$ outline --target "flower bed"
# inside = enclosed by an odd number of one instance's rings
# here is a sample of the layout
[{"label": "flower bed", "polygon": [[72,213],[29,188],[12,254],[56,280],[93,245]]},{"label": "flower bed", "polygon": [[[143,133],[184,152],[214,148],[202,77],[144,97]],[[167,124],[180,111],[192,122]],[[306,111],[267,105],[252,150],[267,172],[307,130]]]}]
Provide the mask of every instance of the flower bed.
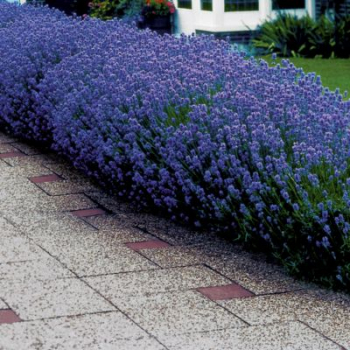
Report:
[{"label": "flower bed", "polygon": [[264,61],[247,60],[226,43],[209,37],[161,37],[149,31],[140,31],[117,21],[81,20],[68,18],[47,9],[33,9],[0,3],[0,13],[8,12],[0,27],[0,50],[5,53],[0,57],[0,121],[11,133],[30,139],[47,142],[54,149],[67,156],[75,165],[122,197],[162,210],[174,219],[227,231],[247,246],[272,254],[294,275],[331,286],[350,290],[350,200],[349,196],[350,184],[350,102],[343,102],[340,93],[331,93],[311,74],[306,75],[287,62],[270,68]]}]

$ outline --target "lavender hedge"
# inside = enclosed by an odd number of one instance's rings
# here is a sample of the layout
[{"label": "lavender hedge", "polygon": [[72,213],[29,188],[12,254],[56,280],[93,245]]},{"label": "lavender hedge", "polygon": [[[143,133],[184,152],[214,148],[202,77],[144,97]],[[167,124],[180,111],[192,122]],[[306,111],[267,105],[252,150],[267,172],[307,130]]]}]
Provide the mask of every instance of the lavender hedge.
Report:
[{"label": "lavender hedge", "polygon": [[121,196],[164,212],[173,218],[197,225],[224,230],[248,247],[265,251],[275,257],[294,275],[331,286],[350,290],[350,195],[350,104],[337,92],[333,93],[322,87],[320,80],[311,74],[306,75],[287,62],[270,67],[263,61],[245,58],[226,43],[209,37],[161,37],[149,31],[141,31],[117,21],[82,20],[67,17],[47,9],[37,9],[0,4],[0,49],[2,53],[0,59],[0,119],[3,126],[19,136],[49,143],[52,148],[65,155],[79,168]]}]

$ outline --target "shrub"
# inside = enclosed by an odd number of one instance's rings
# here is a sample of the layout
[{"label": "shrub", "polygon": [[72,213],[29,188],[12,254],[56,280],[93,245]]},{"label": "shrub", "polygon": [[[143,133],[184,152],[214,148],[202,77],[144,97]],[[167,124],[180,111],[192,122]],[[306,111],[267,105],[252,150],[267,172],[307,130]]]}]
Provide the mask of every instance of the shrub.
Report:
[{"label": "shrub", "polygon": [[120,17],[124,14],[124,10],[123,6],[124,4],[119,1],[115,0],[101,1],[103,0],[93,0],[89,3],[90,11],[90,16],[96,18],[98,18],[104,20],[109,20],[115,17]]},{"label": "shrub", "polygon": [[350,29],[349,25],[350,21],[350,16],[346,16],[340,17],[334,22],[322,15],[316,22],[308,16],[300,18],[289,14],[281,13],[275,20],[267,21],[261,25],[257,32],[253,41],[254,46],[265,54],[274,52],[283,57],[301,56],[306,57],[311,57],[320,56],[326,58],[333,57],[350,58],[350,46],[349,39]]},{"label": "shrub", "polygon": [[350,15],[346,16],[340,18],[342,19],[336,22],[335,33],[335,52],[337,57],[341,57],[348,58],[350,57]]},{"label": "shrub", "polygon": [[[226,43],[206,36],[176,38],[166,35],[162,37],[148,31],[140,31],[120,22],[63,20],[77,32],[69,41],[62,27],[62,39],[57,39],[56,13],[52,13],[51,27],[33,19],[32,9],[22,7],[21,13],[24,29],[29,33],[27,43],[21,46],[18,41],[8,39],[9,32],[0,31],[0,48],[8,47],[9,57],[18,57],[25,62],[33,55],[41,70],[34,70],[26,63],[16,89],[9,88],[14,80],[1,78],[0,98],[5,106],[31,95],[31,114],[24,108],[0,109],[0,118],[18,134],[49,141],[54,149],[65,155],[78,167],[107,186],[118,195],[162,211],[174,219],[232,233],[233,238],[254,249],[263,250],[273,255],[294,275],[350,291],[350,200],[349,196],[350,184],[350,102],[344,102],[339,92],[332,93],[322,87],[320,80],[312,74],[305,74],[286,61],[270,68],[265,61],[247,60]],[[12,65],[7,57],[0,57],[0,73],[6,68],[8,76],[14,76],[18,66]],[[104,40],[84,40],[79,33],[88,31]],[[40,38],[55,44],[36,45]],[[38,8],[37,16],[49,16],[46,11]],[[59,60],[51,60],[58,51]],[[66,48],[57,50],[56,43]],[[101,35],[102,28],[109,35]]]},{"label": "shrub", "polygon": [[109,20],[113,18],[119,18],[130,19],[132,20],[137,18],[141,13],[144,4],[144,0],[113,0],[106,1],[98,0],[94,0],[89,3],[90,11],[90,16],[96,18],[104,20]]},{"label": "shrub", "polygon": [[315,22],[308,16],[300,18],[289,14],[279,14],[276,20],[267,21],[258,29],[258,33],[253,42],[255,47],[259,49],[262,49],[266,52],[275,52],[283,57],[300,56],[308,56],[310,51],[309,41],[315,27]]}]

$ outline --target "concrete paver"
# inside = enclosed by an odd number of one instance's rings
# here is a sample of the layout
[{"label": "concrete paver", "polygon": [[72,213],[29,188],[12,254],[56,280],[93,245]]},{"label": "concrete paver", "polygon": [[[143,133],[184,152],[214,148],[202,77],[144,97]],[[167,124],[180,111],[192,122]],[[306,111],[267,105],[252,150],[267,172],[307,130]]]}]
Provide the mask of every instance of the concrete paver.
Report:
[{"label": "concrete paver", "polygon": [[43,281],[39,280],[34,281],[29,279],[25,281],[19,280],[0,280],[0,298],[4,299],[10,307],[19,315],[22,320],[30,320],[62,316],[75,315],[105,311],[116,310],[113,306],[84,283],[80,280],[75,278],[64,279],[48,280]]},{"label": "concrete paver", "polygon": [[5,263],[0,264],[0,280],[19,280],[23,281],[32,280],[53,280],[63,278],[75,277],[75,275],[66,268],[65,268],[56,260],[48,255],[44,259],[17,262]]},{"label": "concrete paver", "polygon": [[120,312],[108,312],[95,314],[27,322],[23,322],[10,325],[6,325],[0,326],[0,349],[13,350],[24,350],[33,349],[50,350],[54,349],[65,350],[79,349],[104,350],[113,350],[117,349],[124,350],[137,350],[141,349],[150,350],[166,350],[163,346]]},{"label": "concrete paver", "polygon": [[84,279],[88,284],[98,291],[109,300],[118,306],[127,304],[133,298],[138,298],[153,295],[160,293],[178,292],[193,289],[204,286],[217,285],[227,285],[231,281],[203,266],[193,266],[189,267],[168,269],[160,269],[138,272],[134,272],[123,274],[118,274],[92,277]]},{"label": "concrete paver", "polygon": [[6,220],[4,218],[0,217],[0,240],[8,238],[21,237],[22,235],[23,234]]},{"label": "concrete paver", "polygon": [[7,303],[6,305],[4,301],[0,299],[0,310],[7,309],[8,308]]},{"label": "concrete paver", "polygon": [[54,196],[62,195],[67,194],[73,194],[82,193],[85,191],[93,190],[95,187],[92,185],[81,184],[64,180],[63,180],[59,182],[50,182],[38,184],[36,185],[48,194]]},{"label": "concrete paver", "polygon": [[184,333],[191,333],[201,331],[206,331],[229,328],[244,327],[248,326],[240,319],[198,293],[193,291],[157,294],[146,297],[134,298],[129,299],[127,304],[119,306],[120,309],[142,327],[157,337],[164,335],[174,335]]},{"label": "concrete paver", "polygon": [[0,248],[0,263],[4,263],[13,262],[23,261],[34,260],[46,257],[46,253],[36,245],[32,243],[32,242],[25,238],[19,237],[14,237],[12,238],[2,238]]},{"label": "concrete paver", "polygon": [[[51,350],[55,349],[114,350],[244,350],[350,350],[350,296],[323,290],[285,275],[282,269],[266,262],[264,257],[246,253],[239,247],[213,233],[195,231],[137,209],[132,205],[109,195],[76,171],[62,159],[0,133],[0,153],[6,154],[0,161],[0,309],[8,322],[0,324],[0,350]],[[72,212],[96,209],[103,209],[103,215],[75,217]],[[34,177],[38,179],[35,184],[29,180]]]},{"label": "concrete paver", "polygon": [[260,350],[341,350],[341,347],[308,327],[298,322],[289,322],[291,323],[274,324],[266,326],[255,326],[233,329],[229,329],[211,332],[191,333],[174,336],[160,336],[159,339],[166,345],[169,350]]}]

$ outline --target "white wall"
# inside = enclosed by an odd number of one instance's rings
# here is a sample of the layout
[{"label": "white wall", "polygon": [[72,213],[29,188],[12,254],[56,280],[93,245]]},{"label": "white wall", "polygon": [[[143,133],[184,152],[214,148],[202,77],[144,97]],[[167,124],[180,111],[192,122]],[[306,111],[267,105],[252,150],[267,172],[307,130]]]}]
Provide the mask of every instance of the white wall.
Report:
[{"label": "white wall", "polygon": [[7,2],[12,3],[19,3],[23,4],[27,1],[25,0],[6,0]]},{"label": "white wall", "polygon": [[[193,33],[197,30],[207,31],[215,33],[220,32],[245,31],[249,29],[253,30],[266,19],[276,17],[277,11],[272,11],[272,0],[260,0],[259,7],[259,11],[233,12],[224,12],[224,0],[213,0],[213,11],[202,11],[200,7],[201,0],[192,0],[192,9],[187,9],[177,8],[178,0],[174,0],[177,9],[175,17],[175,33],[182,33],[189,34]],[[298,16],[302,16],[308,13],[313,17],[315,17],[315,0],[306,0],[306,6],[305,10],[286,10],[285,12],[296,14]]]}]

